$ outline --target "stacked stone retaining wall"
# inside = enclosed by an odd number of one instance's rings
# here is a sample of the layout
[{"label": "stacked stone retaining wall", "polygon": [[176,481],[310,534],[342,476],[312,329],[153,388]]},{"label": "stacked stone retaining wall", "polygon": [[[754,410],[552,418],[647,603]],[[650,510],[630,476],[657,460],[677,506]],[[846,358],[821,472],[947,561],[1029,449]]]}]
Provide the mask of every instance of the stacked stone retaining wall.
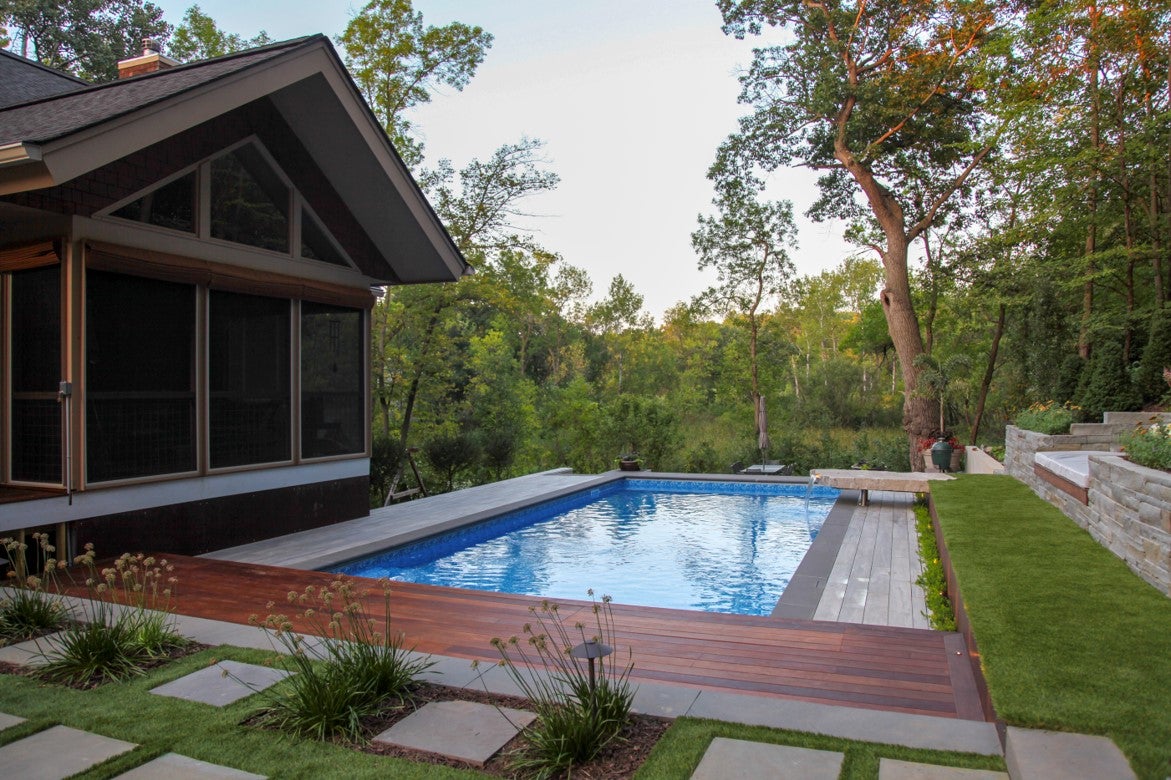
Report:
[{"label": "stacked stone retaining wall", "polygon": [[1171,474],[1137,465],[1115,457],[1089,458],[1088,501],[1084,503],[1034,474],[1034,457],[1037,452],[1100,450],[1118,450],[1118,436],[1150,417],[1142,414],[1135,420],[1108,418],[1105,424],[1075,426],[1070,435],[1046,435],[1009,426],[1006,432],[1006,472],[1030,486],[1037,495],[1048,501],[1086,530],[1101,544],[1127,563],[1130,568],[1165,594],[1171,597]]}]

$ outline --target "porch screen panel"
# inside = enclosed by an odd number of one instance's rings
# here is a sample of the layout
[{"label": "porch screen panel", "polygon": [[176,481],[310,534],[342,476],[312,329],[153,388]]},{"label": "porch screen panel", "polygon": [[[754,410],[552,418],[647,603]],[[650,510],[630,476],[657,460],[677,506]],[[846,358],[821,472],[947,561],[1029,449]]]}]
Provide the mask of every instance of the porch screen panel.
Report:
[{"label": "porch screen panel", "polygon": [[14,481],[58,484],[62,482],[61,460],[62,414],[57,398],[58,383],[61,379],[60,280],[59,266],[54,266],[15,272],[11,274],[11,390],[11,476]]},{"label": "porch screen panel", "polygon": [[85,351],[87,388],[86,417],[88,481],[97,482],[193,471],[196,467],[195,432],[195,286],[89,269],[86,279],[86,336]]},{"label": "porch screen panel", "polygon": [[291,460],[290,305],[289,300],[214,291],[210,292],[209,331],[209,406],[210,466],[215,468]]},{"label": "porch screen panel", "polygon": [[304,301],[301,308],[301,400],[302,456],[308,458],[365,452],[365,418],[364,361],[362,311]]}]

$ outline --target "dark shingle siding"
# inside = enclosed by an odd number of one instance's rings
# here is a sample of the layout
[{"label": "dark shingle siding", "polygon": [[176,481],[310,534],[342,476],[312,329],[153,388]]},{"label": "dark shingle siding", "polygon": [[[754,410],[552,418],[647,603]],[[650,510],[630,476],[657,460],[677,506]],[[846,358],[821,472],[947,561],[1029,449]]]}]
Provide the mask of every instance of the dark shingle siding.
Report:
[{"label": "dark shingle siding", "polygon": [[43,99],[49,97],[86,88],[86,83],[71,76],[46,67],[8,51],[0,49],[0,108]]},{"label": "dark shingle siding", "polygon": [[82,89],[72,93],[0,110],[0,145],[12,143],[44,143],[70,134],[160,101],[279,56],[298,46],[323,36],[311,36],[253,50],[243,53],[157,72],[143,76]]}]

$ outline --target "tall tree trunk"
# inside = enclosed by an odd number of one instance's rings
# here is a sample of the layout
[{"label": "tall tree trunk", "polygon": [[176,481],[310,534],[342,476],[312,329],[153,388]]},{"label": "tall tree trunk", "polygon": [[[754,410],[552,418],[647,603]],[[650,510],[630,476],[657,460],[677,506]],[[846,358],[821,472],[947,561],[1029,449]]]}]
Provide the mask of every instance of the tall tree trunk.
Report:
[{"label": "tall tree trunk", "polygon": [[937,259],[933,253],[929,239],[929,231],[924,230],[922,236],[922,240],[924,248],[929,286],[928,303],[923,323],[924,341],[924,349],[927,355],[933,354],[934,332],[934,322],[938,307],[939,284]]},{"label": "tall tree trunk", "polygon": [[[933,434],[937,409],[932,399],[918,393],[919,369],[914,360],[917,356],[924,353],[923,339],[912,302],[908,268],[908,237],[902,208],[891,194],[855,156],[845,143],[844,124],[835,141],[835,156],[867,196],[870,207],[886,238],[886,247],[881,253],[885,285],[880,297],[890,336],[900,363],[904,387],[903,427],[908,437],[908,450],[912,470],[922,470],[925,464],[919,442]],[[848,114],[853,105],[848,101],[843,113]]]},{"label": "tall tree trunk", "polygon": [[987,397],[989,393],[995,370],[1000,340],[1004,331],[1006,316],[1006,306],[1004,302],[1000,302],[998,308],[998,315],[993,334],[993,338],[984,375],[981,382],[973,421],[971,425],[970,444],[976,446],[981,425]]},{"label": "tall tree trunk", "polygon": [[413,416],[413,412],[426,362],[425,357],[440,319],[441,314],[444,307],[442,303],[438,303],[434,308],[423,337],[423,346],[411,380],[404,406],[403,417],[400,427],[400,443],[404,450],[406,449]]}]

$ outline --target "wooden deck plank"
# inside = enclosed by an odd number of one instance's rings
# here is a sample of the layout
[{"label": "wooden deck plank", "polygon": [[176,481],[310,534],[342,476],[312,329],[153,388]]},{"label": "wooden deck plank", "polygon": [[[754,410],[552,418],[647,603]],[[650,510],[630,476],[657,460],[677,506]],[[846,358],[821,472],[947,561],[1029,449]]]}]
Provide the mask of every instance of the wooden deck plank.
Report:
[{"label": "wooden deck plank", "polygon": [[[901,628],[707,613],[621,605],[613,605],[617,639],[633,651],[635,681],[671,683],[704,689],[800,699],[831,704],[974,719],[983,718],[969,666],[951,662],[957,635]],[[491,661],[499,659],[489,640],[519,634],[538,598],[392,582],[391,610],[395,628],[404,633],[407,644],[420,652]],[[332,574],[200,558],[168,556],[179,580],[175,605],[180,613],[239,623],[272,612],[293,613],[286,594],[336,579]],[[590,602],[559,600],[559,614],[568,621],[580,620],[588,626],[593,620]],[[365,606],[374,616],[382,616],[381,592],[365,597]],[[359,580],[375,588],[374,580]]]}]

